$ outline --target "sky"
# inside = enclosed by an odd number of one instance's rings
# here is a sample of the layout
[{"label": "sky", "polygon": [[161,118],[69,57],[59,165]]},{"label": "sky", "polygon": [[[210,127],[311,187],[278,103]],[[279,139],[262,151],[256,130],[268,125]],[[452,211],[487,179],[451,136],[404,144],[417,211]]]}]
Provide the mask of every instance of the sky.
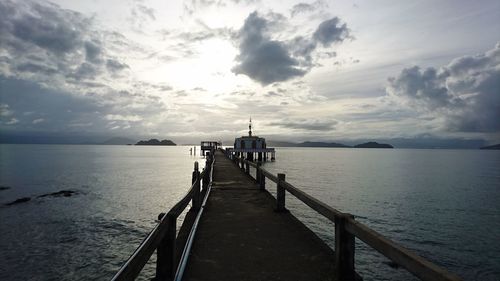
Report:
[{"label": "sky", "polygon": [[287,141],[322,141],[393,138],[481,139],[489,143],[500,142],[500,1],[296,1],[222,0],[151,1],[93,0],[21,1],[1,0],[0,5],[0,131],[5,134],[98,136],[171,139],[178,142],[194,142],[204,139],[228,140],[247,133],[250,116],[255,134],[271,139]]}]

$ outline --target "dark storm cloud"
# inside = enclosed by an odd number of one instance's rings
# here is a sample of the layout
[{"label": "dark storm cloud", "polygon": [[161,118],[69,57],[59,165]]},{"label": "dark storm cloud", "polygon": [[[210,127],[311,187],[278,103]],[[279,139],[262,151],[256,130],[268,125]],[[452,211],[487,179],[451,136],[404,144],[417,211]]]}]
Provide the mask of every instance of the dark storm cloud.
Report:
[{"label": "dark storm cloud", "polygon": [[21,63],[17,65],[16,64],[15,70],[21,72],[42,73],[46,75],[51,75],[57,73],[57,69],[52,68],[42,64],[39,64],[28,62],[24,63]]},{"label": "dark storm cloud", "polygon": [[85,52],[86,56],[86,60],[93,63],[100,63],[101,61],[102,46],[101,46],[100,42],[96,41],[92,42],[93,41],[88,41],[84,43]]},{"label": "dark storm cloud", "polygon": [[338,17],[333,18],[325,21],[320,24],[316,30],[313,35],[313,39],[317,42],[321,43],[323,46],[327,47],[334,43],[339,43],[343,41],[349,37],[349,30],[345,23],[341,23]]},{"label": "dark storm cloud", "polygon": [[336,17],[321,23],[311,38],[307,38],[303,36],[296,36],[292,40],[282,41],[272,39],[273,32],[279,32],[286,23],[286,19],[283,15],[275,13],[270,13],[264,16],[253,11],[246,19],[243,26],[239,31],[236,37],[239,44],[239,49],[240,53],[236,59],[239,64],[233,67],[232,71],[237,74],[244,74],[263,85],[267,85],[274,82],[285,81],[294,78],[303,76],[314,66],[312,55],[319,43],[326,47],[330,46],[333,42],[341,42],[347,38],[349,34],[346,24],[341,24],[339,19]]},{"label": "dark storm cloud", "polygon": [[125,69],[129,68],[128,64],[122,63],[114,59],[107,59],[106,64],[107,69],[111,72],[114,73],[116,73]]},{"label": "dark storm cloud", "polygon": [[477,56],[465,56],[454,60],[447,65],[437,69],[431,67],[423,70],[416,66],[411,68],[404,69],[397,77],[389,78],[389,84],[386,90],[391,95],[401,99],[418,110],[427,112],[443,119],[445,123],[446,129],[453,131],[472,132],[500,132],[500,44],[496,44],[495,48]]},{"label": "dark storm cloud", "polygon": [[77,81],[81,81],[87,79],[93,79],[98,75],[100,74],[100,69],[99,69],[92,64],[85,62],[78,66],[75,71],[70,74],[66,76],[72,78]]},{"label": "dark storm cloud", "polygon": [[89,132],[109,132],[109,130],[127,130],[133,133],[143,130],[142,122],[148,126],[166,111],[165,103],[156,95],[173,90],[169,85],[137,81],[125,70],[131,68],[118,57],[123,53],[145,53],[138,46],[120,33],[99,29],[94,25],[93,20],[78,13],[63,9],[56,5],[43,2],[22,1],[16,2],[6,0],[0,2],[0,72],[0,107],[2,115],[0,131],[5,130],[24,132],[43,130],[47,132],[64,131],[68,132],[85,130]]},{"label": "dark storm cloud", "polygon": [[244,25],[239,33],[240,41],[240,54],[236,59],[241,63],[232,69],[233,72],[239,74],[245,74],[264,85],[277,81],[283,81],[298,76],[303,76],[306,72],[305,70],[298,68],[299,62],[289,54],[287,47],[283,42],[272,40],[265,34],[271,22],[264,18],[259,16],[257,12],[253,12],[246,19]]},{"label": "dark storm cloud", "polygon": [[84,29],[86,24],[88,24],[88,20],[82,17],[79,13],[68,11],[63,11],[56,9],[56,6],[49,4],[46,6],[36,3],[31,3],[27,2],[19,5],[28,6],[23,8],[30,9],[30,13],[23,13],[25,11],[16,9],[15,13],[9,13],[14,3],[7,1],[0,5],[0,14],[3,19],[2,25],[4,25],[6,33],[10,33],[14,37],[33,44],[41,48],[60,55],[70,52],[77,48],[81,44],[82,38],[79,30]]},{"label": "dark storm cloud", "polygon": [[[8,0],[0,2],[0,50],[5,54],[2,61],[6,64],[3,75],[13,75],[18,78],[28,78],[32,80],[51,80],[53,85],[57,79],[92,79],[104,73],[106,65],[107,50],[105,46],[98,38],[105,34],[93,29],[92,19],[84,16],[78,12],[62,9],[58,5],[42,2],[38,3],[30,1],[14,2]],[[115,66],[124,64],[116,61]]]},{"label": "dark storm cloud", "polygon": [[335,126],[338,122],[334,120],[327,120],[305,119],[298,119],[290,120],[286,119],[280,121],[272,122],[267,125],[271,126],[275,126],[284,128],[289,129],[293,129],[313,131],[327,131],[334,130]]},{"label": "dark storm cloud", "polygon": [[[448,91],[446,87],[446,79],[449,75],[445,71],[437,72],[439,71],[433,68],[428,68],[422,71],[417,65],[413,67],[404,69],[399,75],[398,77],[389,79],[392,91],[396,94],[401,96],[405,96],[424,104],[431,109],[448,106],[450,106],[454,103],[452,99],[453,97]],[[456,101],[460,101],[458,98]]]},{"label": "dark storm cloud", "polygon": [[[8,79],[0,77],[0,98],[3,107],[9,109],[9,116],[2,118],[0,126],[6,129],[13,127],[7,121],[14,117],[17,120],[16,129],[21,131],[36,129],[43,125],[44,129],[53,130],[66,130],[71,123],[95,123],[100,119],[96,118],[96,113],[104,109],[90,97],[80,96],[76,96],[56,90],[45,89],[34,83],[25,81]],[[33,120],[44,119],[44,124],[38,124]]]}]

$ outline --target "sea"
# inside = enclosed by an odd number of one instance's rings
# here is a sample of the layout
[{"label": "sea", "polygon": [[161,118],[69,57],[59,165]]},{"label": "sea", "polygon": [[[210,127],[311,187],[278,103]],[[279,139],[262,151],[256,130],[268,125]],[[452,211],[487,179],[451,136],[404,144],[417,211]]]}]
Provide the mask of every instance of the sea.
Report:
[{"label": "sea", "polygon": [[[197,160],[203,168],[205,159],[198,155],[190,155],[189,146],[169,146],[31,145],[0,144],[0,280],[109,280],[155,225],[158,214],[166,211],[184,195],[190,186],[193,163]],[[286,173],[286,180],[302,190],[341,211],[353,214],[356,219],[394,241],[467,280],[500,280],[500,151],[479,150],[306,148],[277,148],[276,161],[264,163],[264,168],[274,173]],[[417,280],[412,275],[360,241],[356,240],[356,271],[366,280]],[[287,193],[286,207],[330,246],[334,247],[334,225]],[[154,276],[154,255],[141,274],[138,280],[148,280]],[[19,198],[30,198],[29,201],[8,205]],[[70,196],[53,194],[62,190],[71,191]],[[266,187],[275,194],[275,186],[269,183]]]}]

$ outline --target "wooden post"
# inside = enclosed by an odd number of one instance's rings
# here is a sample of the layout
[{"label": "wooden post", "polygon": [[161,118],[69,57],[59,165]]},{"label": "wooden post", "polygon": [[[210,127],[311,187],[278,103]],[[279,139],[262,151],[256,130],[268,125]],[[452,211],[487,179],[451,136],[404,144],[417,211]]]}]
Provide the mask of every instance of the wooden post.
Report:
[{"label": "wooden post", "polygon": [[167,215],[166,219],[167,221],[167,232],[157,248],[157,255],[156,276],[155,280],[163,281],[170,280],[174,277],[175,273],[175,250],[176,228],[176,218],[172,216]]},{"label": "wooden post", "polygon": [[244,169],[244,162],[243,155],[240,159],[240,167],[243,171]]},{"label": "wooden post", "polygon": [[337,280],[355,281],[354,259],[355,251],[355,236],[346,230],[346,223],[348,219],[355,219],[351,214],[343,214],[343,215],[335,217],[335,253],[336,257],[335,262],[335,276]]},{"label": "wooden post", "polygon": [[260,175],[261,162],[257,162],[256,173],[256,177],[255,179],[258,184],[260,184],[260,180],[261,174]]},{"label": "wooden post", "polygon": [[245,164],[245,173],[248,175],[250,172],[250,166],[248,161],[246,161]]},{"label": "wooden post", "polygon": [[197,210],[201,207],[201,203],[200,184],[201,179],[200,177],[199,166],[197,161],[195,161],[194,164],[194,170],[192,176],[192,184],[194,184],[194,191],[192,201],[192,208],[196,209]]},{"label": "wooden post", "polygon": [[266,178],[263,173],[261,169],[260,171],[260,183],[259,181],[260,190],[263,190],[261,191],[265,190]]},{"label": "wooden post", "polygon": [[285,181],[285,174],[281,173],[278,173],[277,193],[277,197],[276,199],[277,203],[276,210],[278,212],[282,212],[286,211],[285,206],[285,189],[280,182]]},{"label": "wooden post", "polygon": [[203,193],[207,188],[209,183],[210,172],[209,167],[206,166],[204,169],[202,181],[202,189]]}]

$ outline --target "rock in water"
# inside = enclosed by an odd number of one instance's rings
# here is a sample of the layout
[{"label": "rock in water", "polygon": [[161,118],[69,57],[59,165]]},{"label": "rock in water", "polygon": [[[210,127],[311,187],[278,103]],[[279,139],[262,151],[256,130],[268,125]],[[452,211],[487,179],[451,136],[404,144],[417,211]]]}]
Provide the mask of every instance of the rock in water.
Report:
[{"label": "rock in water", "polygon": [[76,191],[68,190],[61,190],[61,191],[50,193],[45,194],[38,196],[38,198],[49,197],[49,196],[54,197],[62,197],[62,196],[66,197],[70,197],[73,195],[77,194],[77,192]]},{"label": "rock in water", "polygon": [[8,206],[17,204],[27,202],[31,200],[31,198],[29,197],[22,197],[24,198],[20,198],[12,202],[6,204],[4,204]]}]

